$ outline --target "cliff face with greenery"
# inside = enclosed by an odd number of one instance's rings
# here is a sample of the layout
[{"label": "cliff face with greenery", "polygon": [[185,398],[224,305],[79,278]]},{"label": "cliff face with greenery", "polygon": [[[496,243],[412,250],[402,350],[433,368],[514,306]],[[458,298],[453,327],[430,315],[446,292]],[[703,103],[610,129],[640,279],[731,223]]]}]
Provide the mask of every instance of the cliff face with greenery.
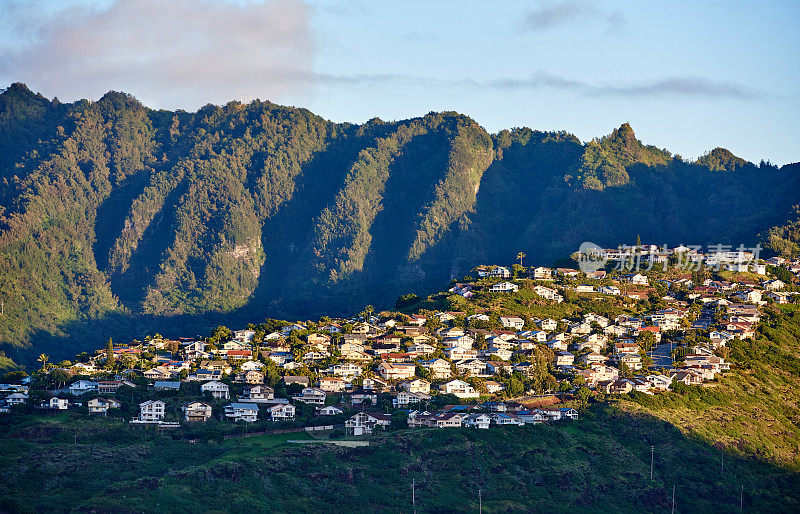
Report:
[{"label": "cliff face with greenery", "polygon": [[427,292],[484,261],[510,262],[519,250],[528,253],[528,263],[549,264],[587,240],[611,246],[640,236],[650,242],[752,244],[772,226],[783,225],[800,190],[798,166],[752,165],[718,148],[693,163],[639,142],[628,124],[599,139],[584,144],[571,134],[516,129],[491,135],[468,117],[450,112],[390,123],[375,119],[363,125],[335,124],[304,110],[257,101],[205,107],[194,113],[149,110],[127,94],[111,92],[98,101],[61,104],[15,84],[0,94],[0,296],[0,342],[20,348],[36,345],[36,351],[72,351],[112,338],[123,339],[151,330],[168,334],[195,333],[219,322],[233,325],[261,320],[265,315],[295,318],[323,314],[346,314],[366,304],[389,305],[403,292]]}]

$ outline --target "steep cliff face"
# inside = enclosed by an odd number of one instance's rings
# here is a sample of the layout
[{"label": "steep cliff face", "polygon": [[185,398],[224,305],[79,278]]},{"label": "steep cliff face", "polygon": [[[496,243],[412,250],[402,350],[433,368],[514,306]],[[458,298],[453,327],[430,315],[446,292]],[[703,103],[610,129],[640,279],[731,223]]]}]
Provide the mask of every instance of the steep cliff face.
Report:
[{"label": "steep cliff face", "polygon": [[692,164],[673,157],[669,152],[641,144],[628,124],[597,140],[583,144],[572,134],[517,129],[490,135],[467,116],[449,112],[389,123],[375,119],[363,125],[334,124],[304,110],[260,102],[207,106],[194,113],[149,110],[127,94],[110,92],[97,102],[57,103],[15,83],[0,95],[0,294],[4,300],[4,315],[0,317],[0,342],[20,346],[94,343],[100,325],[124,338],[143,330],[200,330],[212,323],[247,323],[268,315],[297,317],[350,312],[367,303],[387,307],[401,293],[430,291],[486,260],[509,262],[518,251],[526,251],[529,262],[548,264],[585,240],[613,246],[636,236],[661,243],[697,242],[750,243],[771,226],[781,224],[800,191],[797,169],[752,165],[718,148]]}]

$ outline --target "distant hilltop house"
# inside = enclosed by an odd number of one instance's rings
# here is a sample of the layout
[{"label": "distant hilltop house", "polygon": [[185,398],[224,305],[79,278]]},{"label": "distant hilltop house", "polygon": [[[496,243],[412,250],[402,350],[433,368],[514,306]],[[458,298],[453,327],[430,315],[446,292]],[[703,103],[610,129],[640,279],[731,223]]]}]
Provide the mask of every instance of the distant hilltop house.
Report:
[{"label": "distant hilltop house", "polygon": [[519,290],[519,286],[510,282],[501,282],[490,286],[490,292],[498,292],[502,293],[509,292],[516,292]]},{"label": "distant hilltop house", "polygon": [[481,266],[477,268],[477,273],[480,278],[511,278],[511,272],[508,268],[500,266]]}]

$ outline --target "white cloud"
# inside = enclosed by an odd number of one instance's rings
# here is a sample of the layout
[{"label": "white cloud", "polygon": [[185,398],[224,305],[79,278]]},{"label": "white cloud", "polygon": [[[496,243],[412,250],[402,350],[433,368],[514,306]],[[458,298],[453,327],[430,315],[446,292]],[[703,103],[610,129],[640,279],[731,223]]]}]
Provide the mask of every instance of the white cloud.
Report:
[{"label": "white cloud", "polygon": [[89,7],[75,5],[48,13],[41,2],[20,2],[7,5],[4,21],[25,36],[12,47],[0,48],[0,74],[7,82],[24,81],[32,88],[68,100],[91,96],[98,97],[109,90],[120,90],[132,93],[145,103],[153,106],[192,109],[209,102],[222,103],[235,98],[254,97],[279,101],[284,95],[309,86],[313,47],[310,23],[310,8],[301,0],[273,0],[256,3],[235,3],[206,0],[114,0],[105,5]]}]

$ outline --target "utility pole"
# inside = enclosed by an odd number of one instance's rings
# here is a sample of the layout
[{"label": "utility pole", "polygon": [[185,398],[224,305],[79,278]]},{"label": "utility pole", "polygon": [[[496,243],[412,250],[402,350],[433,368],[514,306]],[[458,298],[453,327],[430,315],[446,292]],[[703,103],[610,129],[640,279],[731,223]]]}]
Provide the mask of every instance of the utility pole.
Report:
[{"label": "utility pole", "polygon": [[482,491],[483,490],[479,489],[479,514],[482,514]]},{"label": "utility pole", "polygon": [[672,508],[671,510],[672,514],[674,514],[675,510],[675,485],[673,485],[672,500]]},{"label": "utility pole", "polygon": [[720,473],[723,474],[724,472],[724,453],[722,453],[721,456],[721,469]]},{"label": "utility pole", "polygon": [[654,454],[654,447],[655,446],[651,445],[651,457],[650,476],[650,480],[654,479],[653,478],[653,474]]},{"label": "utility pole", "polygon": [[415,492],[415,480],[416,479],[412,478],[412,502],[413,510],[414,514],[416,514]]},{"label": "utility pole", "polygon": [[743,511],[743,484],[741,485],[740,494],[740,511]]}]

